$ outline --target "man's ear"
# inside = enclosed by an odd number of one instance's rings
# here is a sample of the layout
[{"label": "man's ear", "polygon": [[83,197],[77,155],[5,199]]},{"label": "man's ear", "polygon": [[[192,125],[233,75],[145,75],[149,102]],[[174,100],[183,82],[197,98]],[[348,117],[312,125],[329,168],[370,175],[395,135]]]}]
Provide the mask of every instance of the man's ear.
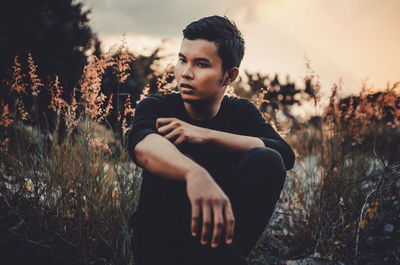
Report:
[{"label": "man's ear", "polygon": [[234,67],[230,69],[225,73],[225,78],[224,85],[229,85],[234,82],[237,77],[239,73],[239,71],[238,67]]}]

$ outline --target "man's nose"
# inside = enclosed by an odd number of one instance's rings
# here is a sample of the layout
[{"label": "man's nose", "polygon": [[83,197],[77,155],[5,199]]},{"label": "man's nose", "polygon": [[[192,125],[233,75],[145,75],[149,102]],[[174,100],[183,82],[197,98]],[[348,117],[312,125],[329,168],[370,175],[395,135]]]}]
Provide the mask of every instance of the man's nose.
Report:
[{"label": "man's nose", "polygon": [[191,67],[188,63],[187,66],[185,66],[182,72],[182,77],[186,79],[193,79],[194,75]]}]

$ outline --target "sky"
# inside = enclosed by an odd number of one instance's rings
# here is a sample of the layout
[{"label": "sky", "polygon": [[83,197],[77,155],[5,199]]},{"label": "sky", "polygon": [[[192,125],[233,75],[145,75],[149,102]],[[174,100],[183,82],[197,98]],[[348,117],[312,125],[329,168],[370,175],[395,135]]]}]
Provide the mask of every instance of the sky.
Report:
[{"label": "sky", "polygon": [[342,79],[344,94],[358,91],[364,81],[374,90],[386,88],[388,82],[392,84],[400,79],[400,0],[245,0],[204,0],[200,1],[184,0],[82,0],[86,7],[91,9],[90,19],[92,27],[102,42],[102,48],[107,51],[110,47],[120,45],[123,34],[130,49],[146,53],[163,43],[163,54],[167,56],[166,62],[175,65],[182,38],[182,30],[191,22],[210,15],[225,15],[235,22],[244,37],[246,44],[245,55],[240,68],[241,71],[260,72],[271,76],[278,74],[281,81],[285,83],[287,74],[291,82],[295,82],[298,87],[304,87],[303,79],[307,73],[305,57],[310,61],[311,67],[319,77],[323,90],[328,95],[333,84]]}]

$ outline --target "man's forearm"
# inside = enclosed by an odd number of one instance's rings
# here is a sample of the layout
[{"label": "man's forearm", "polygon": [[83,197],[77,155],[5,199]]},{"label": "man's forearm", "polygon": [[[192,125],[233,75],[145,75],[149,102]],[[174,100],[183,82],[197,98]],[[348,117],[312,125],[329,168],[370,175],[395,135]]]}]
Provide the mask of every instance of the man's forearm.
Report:
[{"label": "man's forearm", "polygon": [[183,154],[168,140],[159,134],[151,133],[142,139],[136,146],[134,151],[136,156],[136,159],[139,165],[152,173],[156,175],[163,176],[172,179],[182,181],[186,181],[186,177],[189,172],[195,170],[205,170],[204,168]]},{"label": "man's forearm", "polygon": [[207,129],[207,142],[212,145],[227,151],[238,152],[243,152],[256,147],[265,147],[264,142],[260,138],[249,136],[239,135],[215,130]]}]

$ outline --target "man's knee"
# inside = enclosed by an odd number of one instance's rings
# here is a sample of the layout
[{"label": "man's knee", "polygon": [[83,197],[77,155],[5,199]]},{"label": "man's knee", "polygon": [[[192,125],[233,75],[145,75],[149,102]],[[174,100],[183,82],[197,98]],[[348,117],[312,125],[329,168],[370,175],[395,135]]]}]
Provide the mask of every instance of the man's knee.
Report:
[{"label": "man's knee", "polygon": [[283,186],[285,179],[286,175],[286,171],[284,163],[282,157],[279,152],[273,149],[266,147],[256,147],[246,151],[243,157],[248,166],[257,168],[257,172],[260,172],[261,175],[265,175],[270,180],[272,180],[281,186]]}]

